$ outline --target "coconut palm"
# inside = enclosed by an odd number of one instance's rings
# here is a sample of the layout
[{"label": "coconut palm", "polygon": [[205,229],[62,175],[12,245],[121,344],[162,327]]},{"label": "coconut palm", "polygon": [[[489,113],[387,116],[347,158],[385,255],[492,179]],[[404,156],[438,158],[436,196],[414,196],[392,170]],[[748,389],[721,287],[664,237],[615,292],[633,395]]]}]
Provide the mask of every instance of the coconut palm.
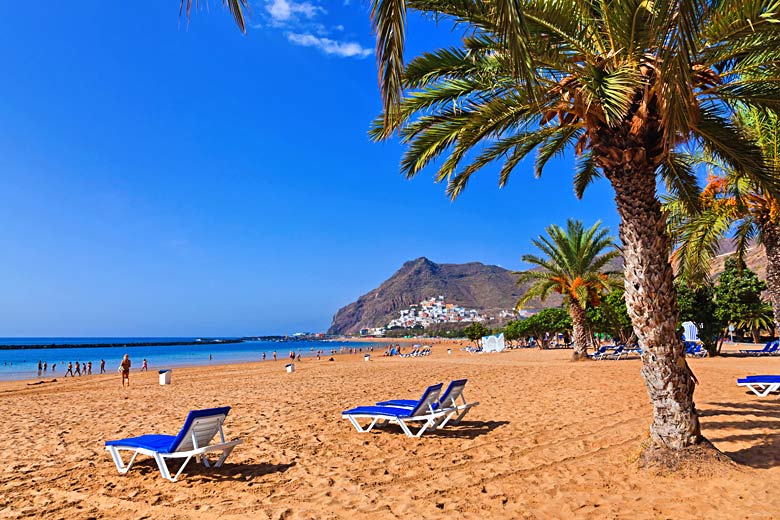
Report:
[{"label": "coconut palm", "polygon": [[551,292],[562,294],[572,320],[574,347],[573,360],[587,359],[587,349],[589,338],[586,311],[588,305],[595,306],[599,304],[602,294],[615,284],[617,273],[607,273],[603,270],[611,260],[620,255],[614,247],[614,238],[609,235],[609,228],[600,228],[600,222],[596,222],[592,227],[586,230],[581,221],[569,219],[565,230],[554,224],[546,228],[547,236],[540,236],[532,241],[535,246],[544,253],[545,258],[533,255],[523,255],[522,260],[537,267],[537,269],[518,272],[518,285],[531,283],[517,304],[518,309],[536,296],[544,301]]},{"label": "coconut palm", "polygon": [[[245,10],[249,11],[248,0],[222,0],[223,6],[227,7],[239,29],[242,33],[246,33]],[[183,13],[189,19],[193,5],[197,11],[199,5],[199,0],[180,0],[180,17]]]},{"label": "coconut palm", "polygon": [[[697,205],[699,190],[693,169],[678,151],[687,144],[703,147],[770,193],[778,192],[777,180],[766,172],[759,150],[729,118],[736,104],[780,111],[780,6],[776,0],[606,1],[580,0],[373,0],[372,16],[377,36],[377,55],[384,111],[372,129],[373,138],[386,140],[398,132],[407,149],[401,163],[402,172],[411,177],[433,162],[438,162],[437,180],[446,181],[449,195],[456,198],[474,172],[495,161],[500,162],[499,185],[504,185],[522,159],[536,149],[535,171],[538,176],[550,159],[571,148],[577,156],[574,184],[578,197],[597,177],[606,177],[614,188],[625,264],[625,294],[628,311],[642,350],[643,374],[653,407],[650,444],[678,450],[701,441],[699,422],[693,399],[695,379],[685,361],[682,343],[675,333],[678,316],[669,254],[670,243],[656,190],[658,177],[690,206]],[[459,45],[424,54],[404,64],[405,19],[407,7],[442,22],[449,20],[466,33]]]},{"label": "coconut palm", "polygon": [[[676,197],[670,197],[665,201],[664,208],[670,214],[669,223],[670,231],[678,246],[673,254],[678,263],[681,276],[694,283],[707,278],[712,259],[719,253],[721,240],[733,230],[737,255],[742,259],[749,247],[756,242],[765,248],[767,259],[766,271],[768,284],[767,289],[772,306],[774,325],[780,331],[780,201],[747,178],[728,168],[714,157],[699,157],[700,161],[706,164],[710,172],[707,184],[700,197],[700,211],[692,212]],[[745,127],[762,151],[766,165],[780,173],[780,121],[776,115],[748,109],[740,109],[737,115],[738,122]]]}]

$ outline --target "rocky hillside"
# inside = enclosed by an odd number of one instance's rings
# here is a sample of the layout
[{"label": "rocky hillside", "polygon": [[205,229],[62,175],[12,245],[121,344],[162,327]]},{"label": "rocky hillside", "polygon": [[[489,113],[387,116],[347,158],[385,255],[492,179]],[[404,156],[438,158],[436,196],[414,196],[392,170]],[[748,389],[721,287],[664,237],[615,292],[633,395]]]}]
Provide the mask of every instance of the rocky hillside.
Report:
[{"label": "rocky hillside", "polygon": [[[328,332],[332,334],[349,334],[358,332],[361,328],[382,326],[392,319],[398,317],[399,311],[426,298],[443,295],[448,303],[486,311],[513,308],[522,293],[522,289],[515,284],[516,276],[504,268],[475,262],[463,264],[438,264],[426,258],[422,257],[405,263],[397,272],[377,288],[360,297],[354,302],[338,310]],[[547,300],[546,305],[560,305],[560,297],[555,295]],[[528,308],[539,308],[539,302],[531,302]]]}]

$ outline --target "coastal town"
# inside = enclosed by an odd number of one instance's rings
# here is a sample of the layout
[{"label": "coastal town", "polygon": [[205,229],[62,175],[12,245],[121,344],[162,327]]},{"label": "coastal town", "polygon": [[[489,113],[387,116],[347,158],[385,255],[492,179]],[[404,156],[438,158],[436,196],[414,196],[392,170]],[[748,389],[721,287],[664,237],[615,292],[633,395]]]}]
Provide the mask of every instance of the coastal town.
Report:
[{"label": "coastal town", "polygon": [[529,316],[533,313],[525,310],[517,311],[505,309],[494,312],[488,312],[475,309],[468,309],[462,306],[447,302],[443,295],[425,299],[420,302],[400,311],[399,317],[391,320],[385,327],[365,328],[360,331],[361,335],[382,336],[390,329],[401,328],[426,328],[434,325],[447,324],[456,324],[493,321],[497,319],[504,320]]}]

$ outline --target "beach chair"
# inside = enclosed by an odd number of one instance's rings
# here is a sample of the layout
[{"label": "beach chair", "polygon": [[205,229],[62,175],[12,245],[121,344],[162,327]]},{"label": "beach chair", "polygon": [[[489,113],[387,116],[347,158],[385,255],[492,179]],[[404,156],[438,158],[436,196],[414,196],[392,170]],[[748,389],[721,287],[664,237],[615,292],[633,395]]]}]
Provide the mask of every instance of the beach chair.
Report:
[{"label": "beach chair", "polygon": [[741,349],[740,352],[741,353],[753,356],[775,355],[780,347],[780,341],[776,340],[767,343],[763,349]]},{"label": "beach chair", "polygon": [[[231,407],[221,407],[208,409],[190,411],[182,428],[177,435],[148,434],[137,437],[109,441],[105,443],[106,450],[110,452],[120,474],[124,474],[129,471],[138,454],[146,455],[154,458],[163,477],[171,481],[175,482],[184,468],[193,457],[202,462],[207,467],[211,467],[205,455],[208,452],[222,451],[222,455],[213,466],[220,467],[236,445],[241,444],[241,439],[225,442],[222,425]],[[174,458],[186,459],[172,478],[165,460]],[[133,455],[127,465],[124,464],[120,454],[122,450],[132,451]],[[221,442],[217,444],[209,444],[218,432]]]},{"label": "beach chair", "polygon": [[608,345],[603,345],[605,346],[600,346],[594,353],[590,355],[591,358],[595,360],[600,360],[604,358],[604,356],[608,355],[608,351],[615,347]]},{"label": "beach chair", "polygon": [[[467,382],[466,378],[459,380],[453,380],[439,397],[438,402],[434,405],[434,409],[441,410],[446,412],[436,424],[436,428],[442,428],[450,423],[457,425],[473,406],[477,406],[480,402],[467,402],[463,395],[463,391]],[[411,408],[417,405],[418,401],[401,399],[378,402],[376,406],[387,406],[405,408]]]},{"label": "beach chair", "polygon": [[737,381],[738,386],[746,387],[755,394],[760,397],[765,397],[771,393],[780,390],[780,375],[756,375],[754,376],[748,376]]},{"label": "beach chair", "polygon": [[[369,433],[376,425],[383,426],[387,424],[398,424],[404,433],[410,437],[419,437],[427,430],[436,426],[440,420],[447,412],[443,410],[437,410],[439,396],[441,392],[442,383],[427,388],[420,399],[411,407],[381,406],[363,406],[342,412],[342,418],[349,420],[359,433]],[[422,423],[417,432],[413,432],[410,426],[415,423]],[[358,419],[369,419],[370,423],[364,427],[359,423]]]}]

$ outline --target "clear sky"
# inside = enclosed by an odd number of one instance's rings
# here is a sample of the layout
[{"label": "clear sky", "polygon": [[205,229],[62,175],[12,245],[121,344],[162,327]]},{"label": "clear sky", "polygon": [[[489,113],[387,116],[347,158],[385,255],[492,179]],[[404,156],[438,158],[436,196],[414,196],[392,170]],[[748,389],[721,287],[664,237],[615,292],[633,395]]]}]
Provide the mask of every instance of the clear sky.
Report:
[{"label": "clear sky", "polygon": [[[571,188],[572,164],[565,160],[552,163],[540,180],[534,179],[529,161],[516,170],[508,186],[499,191],[495,169],[479,172],[459,200],[451,203],[429,170],[410,182],[397,173],[402,147],[396,142],[377,144],[368,140],[367,128],[380,109],[367,3],[361,0],[253,1],[249,33],[241,35],[218,0],[186,21],[178,18],[179,0],[132,2],[82,1],[52,2],[33,8],[22,2],[0,2],[0,60],[5,75],[0,87],[0,336],[152,336],[243,335],[327,329],[334,311],[381,283],[406,261],[423,255],[437,262],[477,261],[517,269],[532,237],[571,216],[590,224],[600,218],[617,233],[617,219],[610,186],[601,180],[578,202]],[[410,22],[409,55],[433,49],[454,37],[447,29],[413,18]]]}]

